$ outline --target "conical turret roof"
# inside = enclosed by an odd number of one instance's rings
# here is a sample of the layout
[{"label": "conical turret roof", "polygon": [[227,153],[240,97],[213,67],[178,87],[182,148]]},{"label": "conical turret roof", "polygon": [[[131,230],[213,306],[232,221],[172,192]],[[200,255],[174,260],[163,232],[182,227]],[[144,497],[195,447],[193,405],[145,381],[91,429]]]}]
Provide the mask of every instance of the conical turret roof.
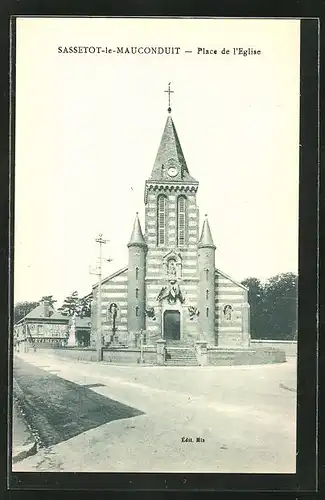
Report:
[{"label": "conical turret roof", "polygon": [[202,229],[201,235],[198,246],[199,248],[208,247],[212,248],[216,248],[214,244],[209,224],[208,219],[206,214]]},{"label": "conical turret roof", "polygon": [[140,246],[146,246],[146,243],[144,239],[138,215],[138,213],[136,213],[136,215],[130,240],[128,244],[128,247],[133,245]]},{"label": "conical turret roof", "polygon": [[[196,182],[194,178],[190,176],[189,172],[173,120],[170,114],[167,119],[158,150],[150,178],[150,180],[177,180],[192,181]],[[168,171],[172,166],[178,172],[170,178],[168,176]]]}]

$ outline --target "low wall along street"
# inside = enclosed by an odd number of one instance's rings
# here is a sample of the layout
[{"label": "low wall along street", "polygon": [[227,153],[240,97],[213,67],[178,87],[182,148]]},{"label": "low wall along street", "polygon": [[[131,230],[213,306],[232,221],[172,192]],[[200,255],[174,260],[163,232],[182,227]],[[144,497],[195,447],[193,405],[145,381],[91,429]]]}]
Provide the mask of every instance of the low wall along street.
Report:
[{"label": "low wall along street", "polygon": [[276,348],[258,348],[256,349],[237,349],[229,350],[212,349],[208,350],[208,364],[217,366],[242,365],[256,365],[260,364],[283,363],[286,361],[286,356],[283,350]]},{"label": "low wall along street", "polygon": [[[95,348],[62,347],[57,348],[37,347],[37,350],[41,350],[45,353],[60,358],[66,358],[78,361],[82,361],[97,362],[97,352]],[[112,349],[103,348],[103,361],[108,363],[119,364],[136,364],[140,363],[141,354],[140,349],[128,349],[110,348]],[[143,351],[143,362],[146,364],[156,364],[156,351],[154,347],[153,349],[147,349]],[[34,349],[29,348],[31,352]]]},{"label": "low wall along street", "polygon": [[[140,358],[141,354],[139,349],[130,350],[110,349],[103,349],[103,362],[109,362],[113,364],[136,364],[140,362]],[[155,348],[143,351],[143,362],[148,365],[149,364],[153,365],[156,364],[156,359],[157,357]]]},{"label": "low wall along street", "polygon": [[[206,365],[223,366],[228,365],[251,365],[277,363],[284,363],[287,356],[294,356],[294,347],[288,344],[285,348],[277,343],[270,343],[252,342],[250,348],[234,348],[230,349],[214,348],[207,348],[205,360],[197,354],[197,366]],[[108,364],[135,365],[143,364],[147,366],[150,365],[167,365],[177,364],[181,366],[187,365],[185,361],[172,362],[167,359],[163,360],[157,351],[157,347],[153,346],[148,346],[143,349],[141,360],[141,350],[136,348],[130,349],[115,347],[107,348],[103,348],[103,362]],[[37,346],[36,350],[43,352],[56,358],[63,358],[78,361],[97,362],[97,352],[95,348],[63,347],[45,347]],[[24,350],[32,352],[35,348],[26,345]],[[166,352],[171,352],[168,348]],[[177,356],[176,351],[173,355]]]},{"label": "low wall along street", "polygon": [[297,341],[286,340],[269,340],[251,339],[250,344],[252,348],[273,348],[280,349],[284,351],[287,357],[296,356],[297,356]]}]

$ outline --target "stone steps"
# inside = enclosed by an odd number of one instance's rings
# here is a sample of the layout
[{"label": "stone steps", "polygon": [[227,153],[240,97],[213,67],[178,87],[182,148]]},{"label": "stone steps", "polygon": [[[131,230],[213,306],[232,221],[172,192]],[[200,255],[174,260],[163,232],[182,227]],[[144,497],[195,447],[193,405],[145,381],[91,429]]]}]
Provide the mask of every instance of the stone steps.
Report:
[{"label": "stone steps", "polygon": [[167,346],[166,351],[167,357],[166,355],[165,365],[170,366],[198,366],[196,354],[193,348],[187,347],[171,347]]}]

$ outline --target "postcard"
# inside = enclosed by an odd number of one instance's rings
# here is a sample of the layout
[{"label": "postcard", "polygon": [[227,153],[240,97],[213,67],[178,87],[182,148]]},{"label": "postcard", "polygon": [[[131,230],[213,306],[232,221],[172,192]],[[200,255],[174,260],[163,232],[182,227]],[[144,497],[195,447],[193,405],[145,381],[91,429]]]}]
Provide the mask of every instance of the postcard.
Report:
[{"label": "postcard", "polygon": [[12,472],[276,474],[296,474],[297,385],[300,92],[300,19],[134,18],[74,17],[17,17],[15,32],[15,139],[14,272]]}]

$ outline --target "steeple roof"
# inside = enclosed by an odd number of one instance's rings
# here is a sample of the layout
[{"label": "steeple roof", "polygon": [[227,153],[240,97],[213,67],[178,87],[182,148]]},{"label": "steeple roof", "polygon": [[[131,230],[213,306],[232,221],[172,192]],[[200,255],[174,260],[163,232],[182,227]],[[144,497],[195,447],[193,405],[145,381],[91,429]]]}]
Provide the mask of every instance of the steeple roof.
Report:
[{"label": "steeple roof", "polygon": [[[167,119],[159,147],[152,171],[150,178],[150,180],[169,181],[192,181],[196,182],[194,178],[190,175],[174,123],[172,117],[169,115]],[[171,166],[177,169],[177,174],[171,177],[168,174],[168,170]]]},{"label": "steeple roof", "polygon": [[216,248],[214,244],[209,224],[208,220],[207,215],[205,215],[205,219],[203,224],[201,236],[199,241],[198,248],[208,247],[212,248]]},{"label": "steeple roof", "polygon": [[134,222],[133,229],[130,240],[128,244],[128,247],[133,245],[138,246],[146,246],[146,243],[144,239],[138,215],[138,213],[136,213],[135,221]]}]

